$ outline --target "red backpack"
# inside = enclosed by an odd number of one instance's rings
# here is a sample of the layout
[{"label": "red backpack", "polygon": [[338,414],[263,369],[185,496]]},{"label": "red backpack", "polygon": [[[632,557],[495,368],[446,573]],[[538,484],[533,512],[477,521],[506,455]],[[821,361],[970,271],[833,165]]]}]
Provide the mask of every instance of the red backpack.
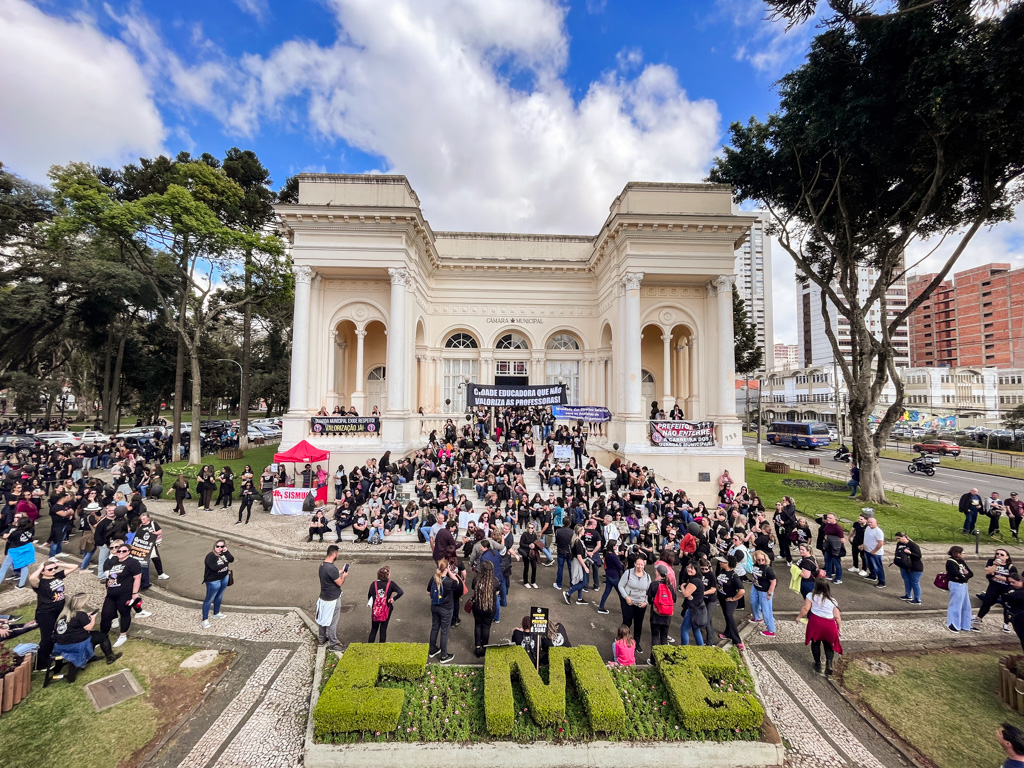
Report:
[{"label": "red backpack", "polygon": [[661,616],[671,616],[674,611],[674,603],[669,585],[665,582],[660,582],[655,596],[653,602],[653,608],[655,613]]},{"label": "red backpack", "polygon": [[680,552],[687,554],[692,554],[697,551],[698,541],[691,533],[686,533],[680,542]]},{"label": "red backpack", "polygon": [[383,593],[379,587],[379,582],[375,581],[376,595],[373,604],[371,614],[372,620],[378,622],[383,622],[388,620],[390,612],[390,607],[387,597],[390,585],[390,579],[386,584]]}]

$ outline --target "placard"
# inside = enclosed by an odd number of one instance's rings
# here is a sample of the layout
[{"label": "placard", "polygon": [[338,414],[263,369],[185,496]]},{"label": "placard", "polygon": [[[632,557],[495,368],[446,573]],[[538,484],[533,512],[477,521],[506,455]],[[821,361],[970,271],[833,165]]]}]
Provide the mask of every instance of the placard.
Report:
[{"label": "placard", "polygon": [[583,421],[587,423],[603,423],[611,420],[611,412],[608,408],[595,406],[552,406],[552,415],[557,419],[577,421]]},{"label": "placard", "polygon": [[710,421],[692,422],[671,420],[649,422],[650,426],[650,440],[653,445],[667,447],[714,447],[714,422]]},{"label": "placard", "polygon": [[561,384],[536,386],[522,385],[483,385],[472,383],[467,387],[467,407],[472,408],[479,405],[487,407],[512,407],[565,405],[567,401],[566,386]]},{"label": "placard", "polygon": [[470,511],[467,512],[465,509],[460,507],[458,519],[460,530],[466,530],[470,521],[479,524],[480,517],[482,513],[478,512]]},{"label": "placard", "polygon": [[568,462],[572,461],[572,450],[570,445],[564,445],[560,444],[554,446],[554,458],[556,462]]},{"label": "placard", "polygon": [[547,633],[549,618],[549,609],[540,607],[531,607],[531,633],[542,635]]},{"label": "placard", "polygon": [[312,417],[310,429],[313,434],[322,435],[366,435],[377,436],[380,431],[380,418],[375,416],[364,417],[360,416],[332,416],[328,417]]}]

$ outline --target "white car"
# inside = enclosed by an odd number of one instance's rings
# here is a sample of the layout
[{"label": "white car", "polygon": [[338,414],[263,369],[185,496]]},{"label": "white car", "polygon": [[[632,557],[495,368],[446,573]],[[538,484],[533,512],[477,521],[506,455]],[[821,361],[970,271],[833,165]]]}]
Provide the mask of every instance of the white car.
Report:
[{"label": "white car", "polygon": [[255,424],[254,427],[264,434],[265,437],[274,438],[280,438],[282,435],[282,429],[276,425],[266,424]]},{"label": "white car", "polygon": [[833,427],[828,427],[829,436],[832,442],[838,442],[840,437],[837,429]]},{"label": "white car", "polygon": [[84,445],[101,445],[108,442],[113,438],[109,435],[99,431],[87,430],[77,434],[79,434]]},{"label": "white car", "polygon": [[78,434],[68,431],[51,431],[36,433],[35,438],[47,444],[58,444],[73,447],[80,447],[83,442],[82,437]]},{"label": "white car", "polygon": [[158,430],[162,431],[162,427],[158,426],[144,426],[142,427],[134,427],[115,435],[115,437],[120,439],[129,437],[142,438],[142,437],[149,438]]}]

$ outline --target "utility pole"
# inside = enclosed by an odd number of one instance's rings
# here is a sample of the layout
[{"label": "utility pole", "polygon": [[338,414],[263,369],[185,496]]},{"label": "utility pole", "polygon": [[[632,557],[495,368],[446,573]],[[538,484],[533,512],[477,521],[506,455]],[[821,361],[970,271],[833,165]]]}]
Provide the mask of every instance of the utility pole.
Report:
[{"label": "utility pole", "polygon": [[762,446],[761,439],[763,415],[762,412],[762,380],[759,376],[758,380],[757,415],[757,425],[756,448],[756,459],[759,463],[763,460],[762,455]]}]

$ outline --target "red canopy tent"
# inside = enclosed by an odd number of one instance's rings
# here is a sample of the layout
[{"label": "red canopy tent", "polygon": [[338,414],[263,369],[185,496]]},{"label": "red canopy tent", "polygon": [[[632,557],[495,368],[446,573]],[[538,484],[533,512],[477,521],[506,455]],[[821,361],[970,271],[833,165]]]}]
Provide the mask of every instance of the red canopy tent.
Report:
[{"label": "red canopy tent", "polygon": [[[304,463],[311,463],[329,461],[330,457],[329,451],[319,449],[304,440],[288,450],[274,455],[274,463]],[[324,505],[327,501],[327,486],[314,490],[317,503]]]}]

